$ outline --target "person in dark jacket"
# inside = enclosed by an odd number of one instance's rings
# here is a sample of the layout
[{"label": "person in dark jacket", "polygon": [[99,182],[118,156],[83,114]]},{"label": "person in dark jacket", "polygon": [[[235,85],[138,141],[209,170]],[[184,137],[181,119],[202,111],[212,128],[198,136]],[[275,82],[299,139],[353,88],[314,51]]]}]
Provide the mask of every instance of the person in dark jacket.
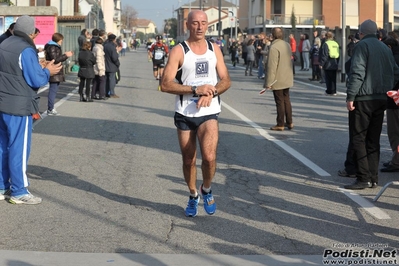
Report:
[{"label": "person in dark jacket", "polygon": [[32,115],[38,113],[39,110],[37,92],[40,87],[47,84],[51,75],[58,73],[61,68],[61,64],[54,64],[54,61],[47,62],[44,68],[40,65],[35,45],[32,39],[35,29],[35,21],[33,17],[27,16],[20,16],[17,20],[14,29],[14,34],[5,40],[0,45],[0,85],[0,157],[2,168],[0,172],[0,200],[8,199],[9,203],[32,205],[41,203],[42,199],[31,194],[28,189],[29,183],[27,173],[28,160],[31,147],[31,143],[33,120]]},{"label": "person in dark jacket", "polygon": [[[91,41],[87,41],[82,44],[82,49],[79,53],[78,59],[80,68],[78,74],[78,76],[80,79],[79,89],[80,101],[87,102],[93,102],[93,99],[91,99],[91,83],[95,76],[94,67],[96,63],[96,59],[94,55],[91,51]],[[85,86],[85,94],[83,94],[83,89]]]},{"label": "person in dark jacket", "polygon": [[[61,33],[54,33],[52,36],[52,40],[47,43],[44,48],[46,61],[54,60],[56,64],[57,63],[61,63],[65,61],[74,54],[70,51],[63,53],[61,47],[64,37]],[[64,72],[63,67],[59,72],[50,78],[49,87],[48,100],[47,115],[59,115],[59,113],[55,110],[54,105],[56,96],[60,83],[65,81]]]},{"label": "person in dark jacket", "polygon": [[82,49],[82,47],[83,43],[89,39],[89,35],[90,35],[88,30],[87,29],[83,29],[81,32],[80,36],[78,38],[79,51],[83,50]]},{"label": "person in dark jacket", "polygon": [[[392,155],[391,160],[383,164],[384,167],[379,170],[382,172],[399,172],[399,152],[398,148],[399,146],[399,106],[395,104],[394,100],[390,97],[387,97],[387,107],[386,111],[387,127],[387,132],[390,145],[392,151]],[[397,40],[393,37],[388,35],[381,40],[385,43],[391,50],[395,59],[396,64],[399,65],[399,44]],[[392,90],[399,91],[399,84],[398,82]]]},{"label": "person in dark jacket", "polygon": [[96,43],[96,41],[99,37],[99,30],[97,29],[93,29],[92,32],[92,36],[90,40],[92,47],[91,49],[93,49]]},{"label": "person in dark jacket", "polygon": [[117,50],[116,37],[114,34],[109,34],[107,42],[104,43],[105,62],[106,76],[106,96],[109,97],[114,98],[118,98],[120,97],[115,94],[116,78],[116,73],[118,72],[120,64]]},{"label": "person in dark jacket", "polygon": [[312,78],[308,79],[311,81],[316,81],[320,80],[321,76],[321,72],[319,59],[319,55],[321,43],[321,41],[319,37],[316,37],[314,41],[314,43],[311,49],[310,50],[310,54],[312,70]]},{"label": "person in dark jacket", "polygon": [[4,40],[13,35],[13,32],[15,23],[11,23],[9,27],[6,32],[1,35],[0,38],[0,42],[1,44]]},{"label": "person in dark jacket", "polygon": [[354,157],[356,161],[356,182],[343,187],[347,189],[358,189],[373,188],[378,186],[378,168],[380,156],[380,139],[387,99],[387,92],[390,91],[399,80],[399,68],[395,61],[391,51],[385,44],[378,40],[376,35],[377,29],[376,23],[369,19],[361,24],[359,28],[360,40],[357,44],[351,59],[351,63],[349,79],[347,85],[347,95],[346,100],[347,106],[347,110],[352,113],[349,118],[349,127],[351,128],[354,153]]},{"label": "person in dark jacket", "polygon": [[339,45],[334,39],[334,35],[331,31],[326,34],[326,41],[324,45],[322,45],[320,52],[320,69],[324,70],[325,76],[326,85],[326,89],[325,94],[328,95],[336,95],[336,85],[337,73],[339,61]]}]

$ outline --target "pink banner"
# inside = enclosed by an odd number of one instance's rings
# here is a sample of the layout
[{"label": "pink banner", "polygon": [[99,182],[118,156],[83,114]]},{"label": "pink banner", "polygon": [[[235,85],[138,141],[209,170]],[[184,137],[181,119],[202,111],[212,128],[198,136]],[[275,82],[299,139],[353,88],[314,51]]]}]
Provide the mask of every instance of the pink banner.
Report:
[{"label": "pink banner", "polygon": [[36,16],[35,19],[35,27],[39,29],[40,30],[40,34],[36,37],[34,41],[36,45],[36,46],[41,47],[45,45],[47,43],[52,39],[52,35],[55,33],[56,25],[56,17],[50,16]]}]

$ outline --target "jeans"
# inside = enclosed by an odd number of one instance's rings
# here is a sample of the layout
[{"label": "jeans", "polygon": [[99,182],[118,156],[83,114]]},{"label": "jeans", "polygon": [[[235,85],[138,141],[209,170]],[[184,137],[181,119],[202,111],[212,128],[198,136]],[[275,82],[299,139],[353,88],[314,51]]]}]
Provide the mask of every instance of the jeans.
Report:
[{"label": "jeans", "polygon": [[309,51],[304,51],[303,53],[302,51],[303,61],[304,63],[303,68],[307,70],[308,70],[310,66],[309,57]]},{"label": "jeans", "polygon": [[115,91],[114,91],[116,84],[116,73],[114,72],[106,72],[106,96],[115,95]]},{"label": "jeans", "polygon": [[259,55],[258,64],[258,78],[261,78],[264,74],[263,59],[263,55],[261,55],[260,57]]},{"label": "jeans", "polygon": [[366,101],[355,101],[354,106],[353,115],[349,115],[350,121],[350,126],[353,126],[353,146],[357,168],[356,175],[358,181],[363,182],[378,182],[378,169],[380,154],[380,138],[386,106],[386,100],[368,100]]},{"label": "jeans", "polygon": [[106,77],[105,75],[103,76],[96,75],[93,81],[93,87],[92,94],[92,98],[96,98],[95,97],[97,93],[99,94],[99,98],[105,98],[105,89]]},{"label": "jeans", "polygon": [[252,60],[247,60],[246,68],[245,72],[247,73],[249,68],[250,71],[249,74],[252,74],[253,62]]},{"label": "jeans", "polygon": [[50,82],[49,85],[48,102],[48,108],[46,108],[50,111],[54,109],[54,105],[56,96],[59,86],[60,83],[58,82]]}]

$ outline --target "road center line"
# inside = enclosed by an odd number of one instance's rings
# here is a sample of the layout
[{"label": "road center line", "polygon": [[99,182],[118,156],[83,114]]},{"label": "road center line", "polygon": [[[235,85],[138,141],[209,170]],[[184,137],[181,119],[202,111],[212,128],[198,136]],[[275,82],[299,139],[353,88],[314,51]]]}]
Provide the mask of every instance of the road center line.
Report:
[{"label": "road center line", "polygon": [[307,167],[314,171],[316,173],[321,176],[331,176],[331,175],[311,161],[301,154],[292,148],[282,141],[279,140],[270,135],[261,127],[236,110],[224,102],[222,102],[222,105],[237,116],[242,120],[257,130],[261,136],[262,136],[266,139],[274,143],[287,152],[302,163]]},{"label": "road center line", "polygon": [[[324,177],[331,176],[330,174],[321,168],[304,156],[292,148],[282,141],[279,140],[268,134],[264,129],[254,122],[224,102],[222,102],[223,107],[227,109],[249,125],[258,131],[261,136],[270,141],[274,143],[287,152],[292,156],[319,175]],[[389,215],[361,196],[353,192],[353,191],[340,188],[337,189],[342,192],[352,200],[358,204],[366,211],[375,218],[380,219],[392,219]]]}]

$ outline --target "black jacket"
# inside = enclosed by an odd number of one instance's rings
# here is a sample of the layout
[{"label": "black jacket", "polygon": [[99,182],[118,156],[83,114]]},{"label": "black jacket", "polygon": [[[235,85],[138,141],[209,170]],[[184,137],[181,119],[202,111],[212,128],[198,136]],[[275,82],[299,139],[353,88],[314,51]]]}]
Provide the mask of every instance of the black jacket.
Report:
[{"label": "black jacket", "polygon": [[105,63],[106,72],[115,73],[118,71],[120,65],[118,53],[117,54],[116,47],[117,47],[115,43],[111,41],[108,41],[104,43]]},{"label": "black jacket", "polygon": [[11,34],[10,30],[8,30],[0,36],[0,43],[2,42],[9,37],[12,36],[12,32]]},{"label": "black jacket", "polygon": [[94,67],[92,67],[96,64],[96,60],[94,55],[91,51],[85,50],[83,50],[79,52],[79,54],[78,59],[80,68],[78,73],[78,77],[87,78],[94,78],[95,76]]},{"label": "black jacket", "polygon": [[[61,63],[67,60],[68,57],[64,54],[62,52],[61,48],[56,42],[52,41],[51,41],[46,44],[44,48],[46,61],[50,61],[54,59],[54,63],[57,64],[61,62]],[[62,68],[58,73],[53,76],[51,76],[49,81],[52,82],[61,82],[65,81],[64,71],[62,66]]]},{"label": "black jacket", "polygon": [[[399,108],[391,97],[387,97],[387,109],[399,109]],[[396,64],[399,65],[399,46],[394,46],[396,47],[392,47],[392,51],[395,59]],[[399,90],[399,82],[398,82],[393,89],[394,90]]]}]

